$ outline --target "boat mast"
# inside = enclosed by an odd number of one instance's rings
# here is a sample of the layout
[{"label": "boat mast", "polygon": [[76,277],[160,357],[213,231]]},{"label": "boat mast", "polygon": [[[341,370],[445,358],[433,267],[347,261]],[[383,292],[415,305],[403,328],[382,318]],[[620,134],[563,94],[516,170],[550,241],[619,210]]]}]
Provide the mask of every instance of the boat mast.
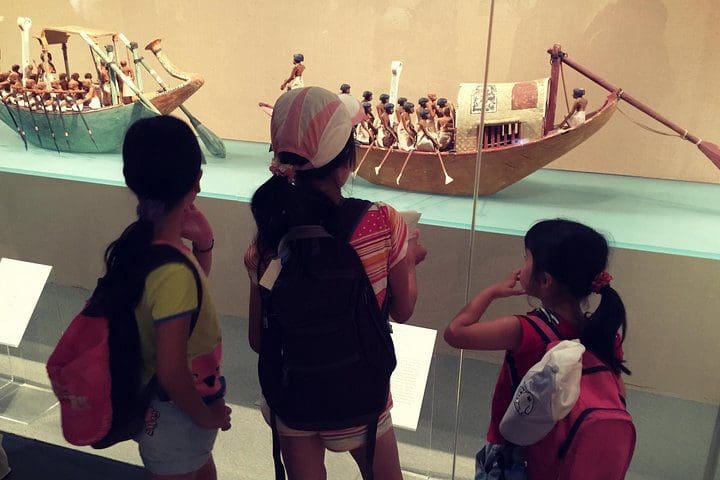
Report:
[{"label": "boat mast", "polygon": [[28,65],[30,64],[30,44],[29,40],[30,36],[30,29],[32,25],[32,20],[28,17],[18,17],[17,24],[21,31],[21,61],[22,83],[24,87],[28,77],[24,74]]},{"label": "boat mast", "polygon": [[402,61],[391,61],[391,79],[389,95],[389,103],[396,104],[399,88],[399,82],[402,71],[403,64]]},{"label": "boat mast", "polygon": [[543,132],[543,137],[554,129],[554,125],[559,76],[563,53],[559,44],[555,44],[552,49],[548,50],[551,56],[551,74],[548,88],[549,92],[545,117]]}]

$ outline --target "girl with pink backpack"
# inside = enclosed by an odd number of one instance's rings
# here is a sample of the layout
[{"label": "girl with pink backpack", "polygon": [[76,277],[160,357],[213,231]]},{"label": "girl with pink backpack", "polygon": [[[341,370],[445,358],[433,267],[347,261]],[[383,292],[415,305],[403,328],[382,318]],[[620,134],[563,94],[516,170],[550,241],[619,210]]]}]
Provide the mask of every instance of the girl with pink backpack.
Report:
[{"label": "girl with pink backpack", "polygon": [[[610,285],[612,278],[606,271],[608,259],[608,244],[604,237],[588,226],[568,220],[557,219],[538,222],[526,233],[524,264],[505,279],[488,287],[479,293],[458,313],[445,330],[444,339],[452,347],[477,350],[507,350],[494,392],[486,447],[477,454],[477,479],[511,479],[549,480],[574,478],[611,480],[624,478],[634,449],[635,431],[624,405],[624,388],[620,375],[631,373],[624,364],[622,347],[627,325],[624,305],[619,295]],[[533,407],[546,403],[547,399],[537,398],[519,385],[519,381],[544,355],[553,341],[579,339],[587,350],[583,359],[582,391],[575,407],[584,411],[571,413],[566,419],[550,425],[545,437],[523,449],[509,442],[501,433],[501,420],[509,408],[517,407],[519,415],[530,415]],[[539,299],[543,307],[524,315],[509,315],[494,319],[482,319],[486,311],[494,300],[526,294]],[[588,311],[590,294],[600,295],[600,304],[594,311]],[[606,432],[612,432],[613,439],[605,442]],[[586,364],[597,365],[586,369]]]}]

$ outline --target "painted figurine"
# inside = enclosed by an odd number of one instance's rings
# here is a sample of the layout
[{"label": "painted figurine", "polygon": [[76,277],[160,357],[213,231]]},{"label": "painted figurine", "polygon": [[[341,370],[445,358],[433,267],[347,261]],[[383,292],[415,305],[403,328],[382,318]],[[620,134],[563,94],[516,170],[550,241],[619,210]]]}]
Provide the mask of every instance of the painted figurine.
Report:
[{"label": "painted figurine", "polygon": [[573,93],[574,103],[570,111],[560,124],[560,128],[564,128],[565,124],[569,128],[575,127],[584,123],[586,119],[586,110],[588,102],[584,97],[586,91],[582,88],[574,88]]},{"label": "painted figurine", "polygon": [[417,139],[417,132],[413,123],[412,117],[415,112],[414,105],[412,102],[405,102],[403,108],[403,112],[401,112],[401,120],[398,126],[398,143],[400,148],[407,151],[414,150]]},{"label": "painted figurine", "polygon": [[356,127],[356,140],[360,143],[366,145],[370,145],[376,142],[377,132],[375,126],[375,118],[372,109],[372,104],[369,102],[364,102],[362,105],[364,112],[364,118]]},{"label": "painted figurine", "polygon": [[377,114],[379,117],[385,110],[385,106],[389,101],[389,95],[385,93],[384,93],[380,95],[379,99],[379,103],[375,106]]},{"label": "painted figurine", "polygon": [[385,110],[381,116],[380,121],[381,119],[379,130],[377,137],[377,143],[379,147],[389,148],[393,147],[398,141],[398,135],[395,128],[397,123],[394,111],[395,107],[393,103],[387,103],[385,106]]},{"label": "painted figurine", "polygon": [[302,62],[304,61],[304,54],[298,53],[293,56],[293,67],[291,71],[290,76],[284,81],[280,87],[280,90],[286,90],[288,91],[293,89],[302,88],[304,84],[302,77],[305,67]]},{"label": "painted figurine", "polygon": [[427,107],[420,109],[420,120],[418,123],[418,136],[416,145],[417,151],[422,151],[431,152],[439,150],[440,146],[437,137],[437,133],[434,119],[430,118],[430,111]]}]

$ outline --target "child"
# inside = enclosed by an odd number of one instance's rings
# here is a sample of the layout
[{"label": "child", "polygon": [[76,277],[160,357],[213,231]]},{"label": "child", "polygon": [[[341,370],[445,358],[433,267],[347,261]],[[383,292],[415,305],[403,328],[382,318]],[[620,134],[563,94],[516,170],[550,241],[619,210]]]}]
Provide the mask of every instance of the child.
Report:
[{"label": "child", "polygon": [[[608,246],[604,237],[590,227],[572,221],[558,219],[538,222],[525,235],[525,260],[522,268],[513,272],[504,280],[488,287],[473,298],[456,316],[445,330],[444,338],[452,347],[479,350],[506,350],[511,352],[518,378],[522,378],[529,369],[542,358],[547,346],[528,321],[520,316],[504,316],[494,320],[480,321],[493,300],[525,294],[541,299],[542,308],[530,314],[554,325],[562,339],[579,338],[585,346],[610,367],[618,377],[623,373],[631,374],[623,362],[622,343],[625,337],[626,321],[624,305],[619,295],[610,285],[611,276],[605,271],[608,259]],[[487,440],[490,445],[504,444],[504,439],[499,430],[499,424],[514,395],[511,384],[510,366],[505,362],[496,384],[492,402],[490,423]],[[549,453],[537,451],[531,445],[526,451],[528,463],[528,477],[534,480],[556,477],[556,472],[539,471],[533,460]],[[594,312],[586,312],[583,308],[590,293],[601,294],[600,304]]]},{"label": "child", "polygon": [[[200,299],[194,273],[183,263],[167,263],[151,271],[145,279],[143,292],[135,310],[142,354],[143,378],[146,383],[155,375],[159,386],[147,412],[145,429],[136,438],[144,465],[153,479],[171,480],[176,479],[215,480],[216,474],[211,452],[219,429],[230,429],[230,410],[224,403],[224,380],[220,376],[221,338],[218,318],[208,291],[206,275],[210,272],[214,242],[210,225],[193,203],[199,190],[201,151],[193,132],[184,122],[170,116],[157,116],[136,121],[127,131],[123,146],[123,171],[126,183],[138,199],[138,218],[107,250],[105,256],[107,274],[102,282],[122,282],[152,244],[166,244],[188,257],[198,270],[202,287]],[[183,244],[183,238],[192,241],[192,253]],[[196,318],[194,329],[190,330],[191,318]]]},{"label": "child", "polygon": [[[270,170],[275,174],[254,193],[251,209],[257,225],[257,235],[246,251],[245,262],[251,280],[249,340],[252,349],[260,353],[263,333],[261,291],[259,283],[273,258],[277,256],[280,239],[295,225],[321,225],[332,234],[339,231],[341,206],[344,201],[341,191],[355,165],[355,150],[350,114],[335,94],[317,86],[287,92],[276,101],[271,124],[272,151],[276,153]],[[390,315],[398,322],[406,322],[413,312],[417,295],[415,265],[423,260],[426,253],[415,235],[408,239],[407,227],[401,216],[390,206],[375,202],[366,212],[350,236],[350,243],[357,253],[376,294],[377,305],[382,305],[389,290],[393,292],[389,307]],[[263,414],[269,425],[275,417],[280,446],[290,480],[325,479],[324,450],[350,452],[365,476],[367,425],[338,430],[307,431],[294,429],[285,425],[280,417],[271,413],[267,404],[263,402]],[[402,480],[396,441],[389,410],[393,401],[388,397],[385,410],[378,419],[373,470],[376,480]]]}]

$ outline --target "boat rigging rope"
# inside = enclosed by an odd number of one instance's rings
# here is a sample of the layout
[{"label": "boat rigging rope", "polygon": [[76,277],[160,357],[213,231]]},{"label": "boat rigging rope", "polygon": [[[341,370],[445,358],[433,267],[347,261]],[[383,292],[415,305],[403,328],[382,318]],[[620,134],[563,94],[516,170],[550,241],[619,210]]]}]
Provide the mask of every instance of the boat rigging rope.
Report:
[{"label": "boat rigging rope", "polygon": [[567,90],[564,75],[563,63],[561,60],[560,65],[560,70],[564,93],[565,95],[565,99],[567,111],[568,115],[570,113],[570,109],[569,104]]},{"label": "boat rigging rope", "polygon": [[617,110],[631,122],[644,129],[651,132],[656,134],[665,136],[678,137],[684,139],[687,134],[687,130],[684,136],[676,133],[670,133],[658,130],[641,123],[631,117],[627,114],[617,105]]}]

